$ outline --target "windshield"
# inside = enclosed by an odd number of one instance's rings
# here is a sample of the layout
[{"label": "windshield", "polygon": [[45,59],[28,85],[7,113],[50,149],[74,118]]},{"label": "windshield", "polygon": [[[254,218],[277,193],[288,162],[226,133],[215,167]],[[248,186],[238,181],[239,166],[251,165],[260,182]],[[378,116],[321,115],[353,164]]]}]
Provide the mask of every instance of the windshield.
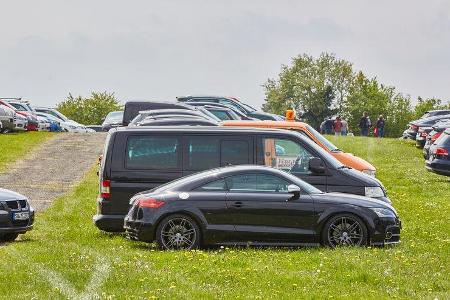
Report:
[{"label": "windshield", "polygon": [[341,152],[341,150],[329,141],[322,135],[312,127],[310,125],[306,124],[306,129],[318,140],[330,151],[335,152]]},{"label": "windshield", "polygon": [[111,123],[121,123],[123,118],[123,111],[113,111],[115,112],[111,112],[106,116],[105,121],[107,121]]},{"label": "windshield", "polygon": [[240,102],[237,102],[242,106],[246,108],[246,110],[247,110],[251,112],[252,112],[256,111],[256,109],[244,103]]}]

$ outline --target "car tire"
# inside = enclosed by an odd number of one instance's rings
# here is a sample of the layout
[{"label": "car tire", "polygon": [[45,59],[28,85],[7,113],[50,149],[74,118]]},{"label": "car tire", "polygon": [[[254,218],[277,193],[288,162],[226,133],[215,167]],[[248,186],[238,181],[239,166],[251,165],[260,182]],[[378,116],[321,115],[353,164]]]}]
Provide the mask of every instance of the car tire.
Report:
[{"label": "car tire", "polygon": [[19,234],[17,233],[8,233],[1,236],[0,237],[0,241],[8,242],[12,242],[13,241],[17,238]]},{"label": "car tire", "polygon": [[192,249],[198,248],[200,246],[201,234],[200,228],[192,218],[188,216],[180,214],[174,214],[163,219],[159,224],[156,231],[156,241],[159,248],[167,250]]},{"label": "car tire", "polygon": [[360,217],[353,214],[338,214],[330,218],[325,224],[322,231],[321,236],[322,244],[329,247],[334,248],[344,246],[366,246],[368,241],[368,234],[367,227]]}]

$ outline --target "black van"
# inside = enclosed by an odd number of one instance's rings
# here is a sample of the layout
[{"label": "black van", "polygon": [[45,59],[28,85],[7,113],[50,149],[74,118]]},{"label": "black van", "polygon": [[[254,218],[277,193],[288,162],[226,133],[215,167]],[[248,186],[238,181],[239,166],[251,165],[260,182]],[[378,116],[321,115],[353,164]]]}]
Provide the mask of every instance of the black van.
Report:
[{"label": "black van", "polygon": [[129,101],[125,104],[122,123],[123,126],[127,126],[139,113],[141,111],[151,110],[164,109],[178,109],[195,110],[195,108],[191,106],[182,103],[165,101]]},{"label": "black van", "polygon": [[341,192],[367,196],[390,202],[380,181],[374,178],[345,166],[313,142],[299,133],[291,131],[275,129],[205,127],[125,127],[109,130],[99,173],[100,181],[100,195],[98,199],[98,214],[93,217],[97,227],[106,231],[122,231],[124,217],[129,209],[129,199],[138,192],[151,189],[165,183],[196,172],[221,166],[247,164],[267,165],[290,172],[325,192]]}]

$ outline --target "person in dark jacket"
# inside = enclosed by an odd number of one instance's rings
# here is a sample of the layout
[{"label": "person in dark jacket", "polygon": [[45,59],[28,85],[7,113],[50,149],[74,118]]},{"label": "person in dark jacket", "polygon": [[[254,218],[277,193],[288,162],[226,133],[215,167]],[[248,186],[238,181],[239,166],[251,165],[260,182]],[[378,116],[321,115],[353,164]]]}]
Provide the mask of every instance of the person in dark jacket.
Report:
[{"label": "person in dark jacket", "polygon": [[369,117],[367,112],[364,112],[362,117],[361,118],[359,123],[359,127],[361,132],[361,136],[368,136],[369,129],[371,126],[372,125]]},{"label": "person in dark jacket", "polygon": [[383,138],[384,136],[385,121],[383,115],[380,115],[377,121],[376,126],[377,130],[377,134],[379,138]]},{"label": "person in dark jacket", "polygon": [[334,121],[329,118],[326,119],[328,120],[326,120],[324,125],[325,129],[325,134],[333,134]]}]

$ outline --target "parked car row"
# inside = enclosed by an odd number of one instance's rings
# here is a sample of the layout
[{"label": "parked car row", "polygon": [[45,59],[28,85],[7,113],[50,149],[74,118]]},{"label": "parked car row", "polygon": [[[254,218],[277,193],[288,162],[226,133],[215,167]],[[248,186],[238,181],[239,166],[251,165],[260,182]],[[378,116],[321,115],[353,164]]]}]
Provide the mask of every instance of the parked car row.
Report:
[{"label": "parked car row", "polygon": [[17,100],[19,99],[12,100],[0,99],[0,132],[5,133],[15,131],[35,131],[70,132],[90,132],[90,130],[83,125],[71,120],[55,109],[44,107],[34,107],[27,101]]},{"label": "parked car row", "polygon": [[375,168],[364,160],[340,150],[309,125],[280,117],[270,120],[261,121],[259,113],[233,98],[219,97],[178,97],[179,102],[140,101],[126,102],[122,121],[109,130],[100,164],[99,181],[98,213],[94,217],[94,223],[101,230],[115,232],[126,231],[130,238],[148,242],[156,241],[162,249],[192,248],[204,245],[252,244],[259,245],[327,245],[332,247],[344,245],[386,245],[400,242],[401,222],[381,182],[375,178]]},{"label": "parked car row", "polygon": [[448,145],[446,129],[450,129],[450,110],[434,110],[426,113],[418,120],[410,122],[408,129],[404,132],[403,137],[412,139],[416,141],[416,147],[423,148],[423,155],[425,159],[425,166],[427,170],[441,175],[450,176],[450,158],[448,154]]}]

